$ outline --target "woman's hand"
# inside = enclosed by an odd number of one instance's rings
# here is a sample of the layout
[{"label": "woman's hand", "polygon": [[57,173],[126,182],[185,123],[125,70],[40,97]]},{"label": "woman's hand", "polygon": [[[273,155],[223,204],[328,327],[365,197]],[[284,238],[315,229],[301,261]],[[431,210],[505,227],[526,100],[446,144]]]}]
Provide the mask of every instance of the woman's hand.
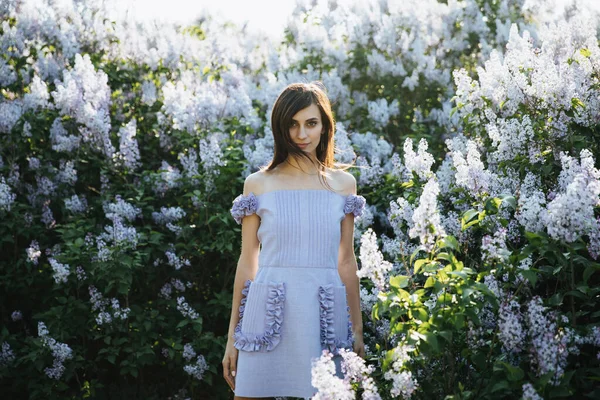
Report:
[{"label": "woman's hand", "polygon": [[223,376],[227,382],[233,392],[235,388],[235,377],[237,369],[237,365],[238,351],[233,345],[233,340],[228,340],[226,347],[224,356],[222,361],[223,371]]},{"label": "woman's hand", "polygon": [[354,333],[354,337],[353,350],[358,356],[364,359],[365,357],[365,351],[363,335],[362,333]]}]

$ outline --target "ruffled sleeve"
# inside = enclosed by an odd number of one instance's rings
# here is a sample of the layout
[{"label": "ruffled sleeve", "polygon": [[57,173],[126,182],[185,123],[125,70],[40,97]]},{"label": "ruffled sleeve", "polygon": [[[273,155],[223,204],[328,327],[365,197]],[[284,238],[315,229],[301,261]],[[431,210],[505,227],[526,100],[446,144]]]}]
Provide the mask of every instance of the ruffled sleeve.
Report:
[{"label": "ruffled sleeve", "polygon": [[358,217],[363,214],[366,203],[366,199],[360,195],[351,194],[346,197],[344,208],[344,214],[353,213],[354,217]]},{"label": "ruffled sleeve", "polygon": [[243,217],[251,215],[257,211],[258,207],[258,198],[251,192],[247,195],[240,194],[233,200],[233,204],[230,212],[237,224],[241,224]]}]

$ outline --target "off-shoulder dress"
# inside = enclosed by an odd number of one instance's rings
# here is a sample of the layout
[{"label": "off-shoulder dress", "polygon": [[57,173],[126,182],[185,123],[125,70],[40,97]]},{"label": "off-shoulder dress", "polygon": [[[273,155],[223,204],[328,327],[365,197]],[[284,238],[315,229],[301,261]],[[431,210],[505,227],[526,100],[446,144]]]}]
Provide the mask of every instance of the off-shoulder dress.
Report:
[{"label": "off-shoulder dress", "polygon": [[344,195],[324,189],[287,189],[267,192],[257,195],[251,192],[247,195],[241,194],[234,199],[231,214],[237,223],[241,224],[244,217],[255,213],[261,218],[257,235],[261,245],[258,271],[254,279],[245,282],[239,312],[240,320],[234,332],[234,345],[238,350],[235,395],[245,397],[270,397],[285,396],[309,398],[317,392],[311,383],[311,360],[320,356],[324,348],[336,354],[339,348],[352,348],[353,339],[345,288],[338,272],[338,254],[341,236],[341,220],[350,212],[356,217],[362,215],[366,202],[363,196],[353,194]]}]

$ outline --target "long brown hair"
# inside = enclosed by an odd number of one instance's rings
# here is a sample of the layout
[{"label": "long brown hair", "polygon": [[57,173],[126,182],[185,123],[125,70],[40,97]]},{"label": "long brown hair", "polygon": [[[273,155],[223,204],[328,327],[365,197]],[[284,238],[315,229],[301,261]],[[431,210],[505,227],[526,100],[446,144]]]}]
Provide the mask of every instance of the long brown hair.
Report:
[{"label": "long brown hair", "polygon": [[[294,156],[304,157],[316,165],[320,180],[322,179],[326,186],[331,188],[325,179],[326,173],[326,168],[338,170],[346,170],[353,165],[334,162],[334,142],[335,124],[330,101],[326,94],[324,85],[319,81],[314,81],[309,83],[294,83],[287,86],[279,95],[274,104],[271,116],[271,126],[274,139],[274,154],[272,160],[264,170],[271,171],[278,165],[284,162],[290,154]],[[316,153],[316,162],[291,139],[289,131],[292,123],[293,116],[301,110],[314,104],[319,108],[323,127],[323,132]]]}]

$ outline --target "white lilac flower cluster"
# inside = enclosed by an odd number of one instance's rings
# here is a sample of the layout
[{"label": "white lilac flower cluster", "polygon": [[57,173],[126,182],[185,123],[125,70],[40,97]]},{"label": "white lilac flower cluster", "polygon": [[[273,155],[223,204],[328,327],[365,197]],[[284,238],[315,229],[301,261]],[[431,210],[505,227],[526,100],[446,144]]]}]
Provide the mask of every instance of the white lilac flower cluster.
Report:
[{"label": "white lilac flower cluster", "polygon": [[341,368],[344,375],[344,379],[348,380],[354,384],[359,383],[361,388],[363,389],[362,400],[381,400],[381,397],[375,384],[374,380],[371,376],[375,369],[374,365],[367,366],[364,360],[352,351],[345,349],[340,349],[339,353],[342,357]]},{"label": "white lilac flower cluster", "polygon": [[69,135],[69,132],[65,128],[60,118],[56,118],[53,123],[50,129],[50,140],[52,147],[52,149],[58,152],[70,153],[76,150],[80,147],[81,137],[76,135]]},{"label": "white lilac flower cluster", "polygon": [[269,127],[265,127],[263,137],[252,138],[249,134],[243,138],[245,141],[242,148],[246,162],[246,166],[242,174],[244,178],[261,167],[267,165],[273,157],[274,151],[274,140],[272,132]]},{"label": "white lilac flower cluster", "polygon": [[561,155],[562,170],[558,179],[559,191],[547,205],[547,210],[544,216],[548,232],[551,237],[568,242],[572,242],[583,235],[599,229],[594,213],[594,208],[600,204],[600,171],[594,167],[594,158],[589,150],[585,149],[580,152],[581,162],[563,153]]},{"label": "white lilac flower cluster", "polygon": [[39,244],[37,240],[32,240],[32,241],[29,246],[26,250],[27,258],[27,262],[33,263],[34,265],[38,265],[38,260],[41,255]]},{"label": "white lilac flower cluster", "polygon": [[49,336],[49,332],[46,326],[43,322],[39,321],[38,324],[38,335],[40,338],[42,345],[49,348],[52,352],[54,359],[52,368],[47,367],[43,370],[49,378],[57,380],[61,378],[65,370],[64,363],[67,360],[73,358],[73,351],[67,344],[56,341],[55,339]]},{"label": "white lilac flower cluster", "polygon": [[51,256],[48,260],[53,270],[53,277],[56,283],[66,283],[70,272],[70,266],[67,264],[63,264],[52,258]]},{"label": "white lilac flower cluster", "polygon": [[166,250],[165,254],[167,258],[168,265],[172,266],[173,267],[177,270],[178,270],[185,266],[191,266],[191,263],[189,259],[182,257],[184,256],[178,257],[174,251],[175,250]]},{"label": "white lilac flower cluster", "polygon": [[176,167],[172,166],[167,162],[163,160],[160,167],[155,179],[153,183],[153,189],[158,195],[164,196],[166,192],[170,190],[181,186],[181,182],[182,176],[181,171]]},{"label": "white lilac flower cluster", "polygon": [[374,101],[369,101],[367,106],[369,118],[374,122],[377,128],[381,128],[387,126],[391,117],[397,116],[399,113],[399,107],[398,100],[394,99],[389,105],[385,98],[381,98]]},{"label": "white lilac flower cluster", "polygon": [[76,54],[74,68],[63,70],[63,79],[56,84],[56,90],[51,93],[56,107],[62,115],[67,115],[74,118],[77,123],[82,125],[79,131],[83,142],[89,144],[92,149],[103,154],[108,160],[112,160],[115,150],[110,139],[110,120],[109,109],[111,101],[111,90],[108,84],[108,76],[101,70],[97,71],[91,61],[89,55]]},{"label": "white lilac flower cluster", "polygon": [[205,174],[204,177],[205,185],[207,190],[211,190],[214,185],[214,177],[220,174],[220,169],[218,168],[227,164],[220,144],[227,138],[225,134],[218,132],[209,135],[208,137],[200,139],[199,144],[199,154]]},{"label": "white lilac flower cluster", "polygon": [[171,295],[174,288],[176,292],[181,293],[185,291],[186,287],[190,288],[193,283],[189,282],[185,285],[180,279],[172,278],[170,282],[165,283],[160,291],[159,296],[167,300],[171,299]]},{"label": "white lilac flower cluster", "polygon": [[196,357],[195,363],[190,364],[186,364],[183,369],[188,374],[192,376],[198,380],[202,380],[204,372],[208,369],[208,365],[203,355],[197,355],[197,354],[190,343],[184,344],[183,358],[188,362],[189,362]]},{"label": "white lilac flower cluster", "polygon": [[370,227],[361,237],[360,256],[359,254],[360,264],[360,268],[357,272],[357,276],[360,278],[368,278],[374,283],[377,290],[382,291],[387,287],[388,273],[392,268],[392,264],[388,261],[384,260],[383,256],[379,250],[377,243],[377,236]]},{"label": "white lilac flower cluster", "polygon": [[392,381],[392,389],[390,390],[390,394],[395,397],[402,396],[402,398],[410,398],[418,388],[418,384],[411,371],[407,370],[403,370],[404,365],[411,359],[408,353],[414,350],[414,347],[403,345],[397,345],[392,351],[392,357],[393,361],[392,366],[389,370],[384,373],[384,379]]},{"label": "white lilac flower cluster", "polygon": [[482,195],[489,192],[492,176],[489,171],[485,170],[484,165],[481,160],[481,156],[474,141],[468,139],[466,147],[466,158],[460,151],[452,151],[452,158],[456,172],[455,176],[456,182],[456,186],[465,188],[468,192],[477,195]]},{"label": "white lilac flower cluster", "polygon": [[184,346],[183,355],[184,359],[189,362],[192,358],[196,357],[197,353],[195,352],[191,343],[186,343]]},{"label": "white lilac flower cluster", "polygon": [[182,227],[175,225],[174,222],[176,222],[185,216],[186,212],[180,207],[161,207],[160,212],[153,212],[152,217],[155,223],[159,224],[164,225],[171,231],[178,235],[181,233]]},{"label": "white lilac flower cluster", "polygon": [[140,235],[133,226],[125,226],[124,221],[133,222],[141,213],[141,209],[130,204],[123,200],[120,195],[116,195],[116,202],[112,203],[106,202],[103,205],[105,216],[112,221],[112,225],[108,225],[104,226],[104,232],[95,237],[98,252],[94,259],[102,261],[108,261],[111,257],[113,247],[119,247],[136,249]]},{"label": "white lilac flower cluster", "polygon": [[87,210],[88,206],[87,199],[83,196],[79,196],[74,194],[69,198],[64,198],[65,207],[67,210],[75,214],[83,213]]},{"label": "white lilac flower cluster", "polygon": [[7,341],[2,343],[2,348],[0,352],[0,367],[5,367],[9,365],[15,360],[15,356],[13,351],[10,345]]},{"label": "white lilac flower cluster", "polygon": [[0,210],[7,211],[11,211],[11,206],[14,202],[16,198],[16,194],[12,193],[11,187],[7,185],[4,177],[0,176]]},{"label": "white lilac flower cluster", "polygon": [[529,350],[532,363],[535,367],[536,374],[539,376],[552,372],[552,376],[551,383],[558,384],[564,373],[569,353],[570,335],[558,326],[555,318],[544,306],[542,300],[538,295],[528,302],[526,318],[528,333],[531,343]]},{"label": "white lilac flower cluster", "polygon": [[419,238],[422,250],[430,251],[438,238],[442,238],[446,236],[445,231],[441,223],[440,213],[437,204],[437,198],[439,194],[439,186],[435,178],[430,178],[425,185],[417,208],[415,208],[412,217],[413,225],[409,232],[411,238]]},{"label": "white lilac flower cluster", "polygon": [[17,321],[22,320],[23,316],[21,311],[20,310],[16,310],[11,313],[11,318],[13,321]]},{"label": "white lilac flower cluster", "polygon": [[123,308],[122,309],[117,298],[105,299],[95,286],[91,285],[88,288],[90,296],[90,301],[92,305],[92,311],[98,312],[95,320],[98,325],[109,324],[113,322],[113,320],[118,319],[125,320],[131,311],[129,307]]},{"label": "white lilac flower cluster", "polygon": [[320,357],[311,360],[311,384],[318,391],[312,398],[314,400],[355,400],[355,395],[349,380],[342,379],[336,376],[336,366],[333,360],[333,354],[324,350]]},{"label": "white lilac flower cluster", "polygon": [[198,380],[202,380],[204,373],[208,368],[208,365],[203,355],[199,355],[196,359],[195,363],[183,366],[184,371]]},{"label": "white lilac flower cluster", "polygon": [[420,139],[418,146],[417,153],[414,152],[413,146],[413,142],[411,138],[407,138],[404,143],[403,149],[404,153],[404,166],[409,174],[415,173],[423,181],[427,181],[433,174],[431,168],[434,162],[433,156],[428,151],[428,142],[424,139]]},{"label": "white lilac flower cluster", "polygon": [[520,309],[519,303],[513,299],[509,301],[503,301],[500,305],[498,315],[498,336],[503,346],[503,351],[511,353],[518,353],[523,350],[525,339],[525,330],[523,324],[523,318]]},{"label": "white lilac flower cluster", "polygon": [[177,298],[177,310],[181,312],[181,313],[185,318],[189,318],[193,320],[198,318],[199,316],[198,312],[193,309],[185,300],[185,296],[181,296]]},{"label": "white lilac flower cluster", "polygon": [[136,119],[133,119],[124,126],[120,128],[117,134],[120,139],[119,143],[120,143],[119,151],[113,154],[113,160],[118,165],[127,170],[134,171],[141,166],[139,148],[135,137],[137,133],[137,123]]},{"label": "white lilac flower cluster", "polygon": [[492,235],[483,235],[481,246],[481,253],[482,261],[487,263],[500,262],[506,262],[511,253],[506,246],[506,240],[507,228],[500,228]]},{"label": "white lilac flower cluster", "polygon": [[523,393],[522,398],[522,400],[543,400],[543,399],[537,392],[531,383],[527,383],[522,386]]}]

